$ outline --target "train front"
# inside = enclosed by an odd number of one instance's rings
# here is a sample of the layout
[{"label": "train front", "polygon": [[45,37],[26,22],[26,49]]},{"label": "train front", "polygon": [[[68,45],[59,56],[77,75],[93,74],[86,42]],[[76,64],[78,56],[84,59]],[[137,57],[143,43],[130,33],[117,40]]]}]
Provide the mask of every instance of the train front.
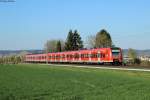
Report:
[{"label": "train front", "polygon": [[112,52],[112,56],[113,64],[117,65],[121,65],[123,61],[122,50],[123,49],[117,47],[115,48],[111,48]]}]

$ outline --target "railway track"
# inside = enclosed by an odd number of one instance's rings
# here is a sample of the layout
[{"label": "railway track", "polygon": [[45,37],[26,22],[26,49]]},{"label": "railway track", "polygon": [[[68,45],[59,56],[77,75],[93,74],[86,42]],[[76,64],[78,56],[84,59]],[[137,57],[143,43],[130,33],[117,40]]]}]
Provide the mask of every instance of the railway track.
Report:
[{"label": "railway track", "polygon": [[56,66],[71,67],[86,68],[90,68],[103,69],[118,70],[134,71],[139,71],[150,72],[150,67],[143,67],[139,66],[141,67],[135,66],[110,66],[106,65],[108,66],[104,65],[92,65],[78,64],[41,64],[44,65],[51,65]]}]

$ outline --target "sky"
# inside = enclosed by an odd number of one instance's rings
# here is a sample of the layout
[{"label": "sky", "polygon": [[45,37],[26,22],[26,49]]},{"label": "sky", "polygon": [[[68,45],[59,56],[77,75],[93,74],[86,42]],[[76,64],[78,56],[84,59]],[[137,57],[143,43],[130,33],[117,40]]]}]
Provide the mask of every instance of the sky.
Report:
[{"label": "sky", "polygon": [[[150,49],[150,44],[149,46],[150,40],[150,0],[15,0],[15,2],[3,2],[0,0],[0,50],[6,50],[39,49],[43,49],[44,45],[47,40],[58,39],[66,40],[67,35],[70,29],[74,30],[77,29],[86,45],[87,36],[94,35],[102,29],[106,29],[110,34],[112,38],[113,43],[117,46],[125,49],[129,48],[140,49]],[[10,0],[5,0],[8,1]]]}]

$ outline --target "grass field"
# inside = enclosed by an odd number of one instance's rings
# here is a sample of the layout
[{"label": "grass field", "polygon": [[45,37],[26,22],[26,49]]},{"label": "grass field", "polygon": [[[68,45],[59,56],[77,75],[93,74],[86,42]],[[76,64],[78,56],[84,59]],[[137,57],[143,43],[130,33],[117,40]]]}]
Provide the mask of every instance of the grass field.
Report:
[{"label": "grass field", "polygon": [[37,65],[29,64],[31,65],[25,64],[27,65],[0,65],[0,100],[150,100],[150,72],[124,71],[110,70],[94,69],[81,68],[63,67],[55,67],[48,65]]}]

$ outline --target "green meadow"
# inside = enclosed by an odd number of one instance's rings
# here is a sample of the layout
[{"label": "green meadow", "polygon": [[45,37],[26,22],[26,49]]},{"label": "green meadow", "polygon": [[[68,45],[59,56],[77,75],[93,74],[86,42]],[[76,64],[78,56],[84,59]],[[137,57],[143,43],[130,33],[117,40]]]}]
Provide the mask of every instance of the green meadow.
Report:
[{"label": "green meadow", "polygon": [[96,69],[81,68],[69,67],[61,67],[49,65],[26,64],[20,64],[18,65],[0,65],[0,100],[150,100],[150,72],[127,71],[110,70]]}]

